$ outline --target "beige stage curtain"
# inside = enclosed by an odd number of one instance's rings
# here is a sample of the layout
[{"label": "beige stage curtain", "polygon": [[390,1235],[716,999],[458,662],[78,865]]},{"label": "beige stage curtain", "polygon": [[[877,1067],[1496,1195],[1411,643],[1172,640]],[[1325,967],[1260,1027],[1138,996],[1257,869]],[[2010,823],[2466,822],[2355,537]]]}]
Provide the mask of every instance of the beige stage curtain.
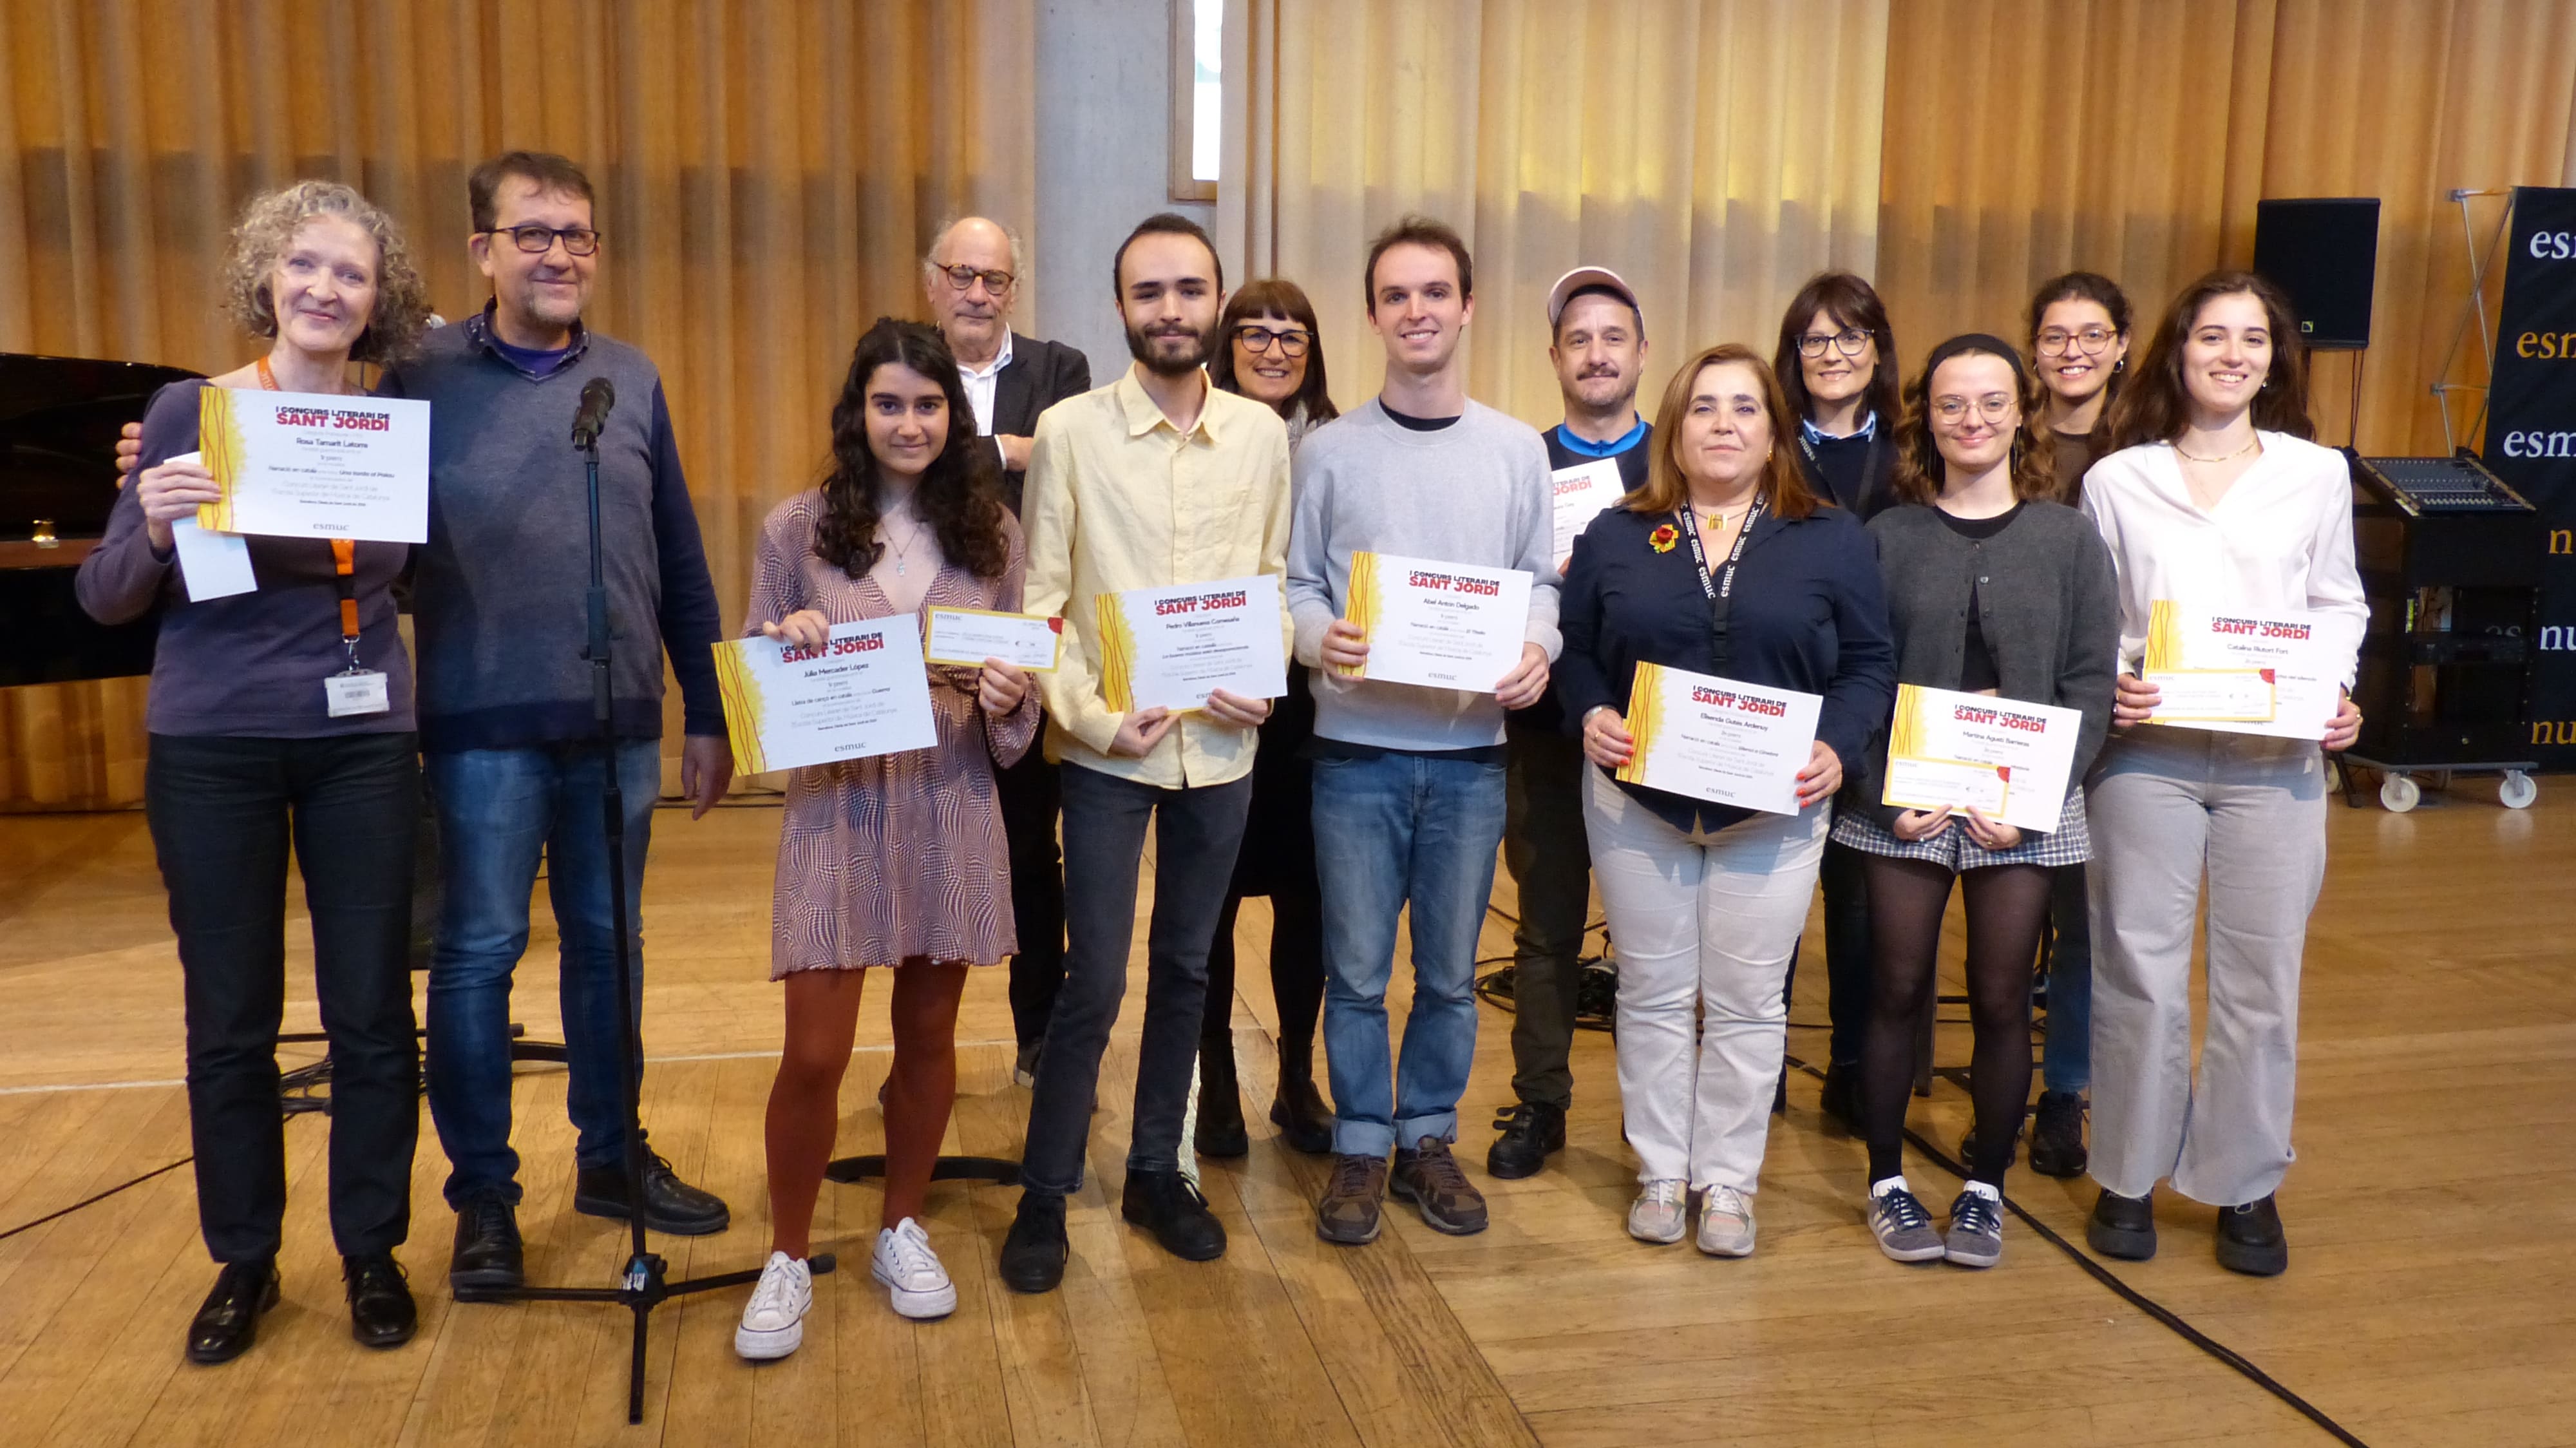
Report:
[{"label": "beige stage curtain", "polygon": [[[593,324],[643,347],[660,364],[726,619],[739,619],[757,523],[772,503],[811,482],[827,447],[827,415],[857,333],[878,314],[919,315],[918,252],[942,213],[983,210],[1027,226],[1034,210],[1034,0],[944,0],[903,6],[786,0],[0,0],[0,349],[168,362],[208,372],[237,365],[253,350],[209,301],[231,216],[253,192],[307,176],[345,180],[392,209],[405,225],[444,315],[461,318],[489,295],[466,256],[466,176],[481,157],[512,147],[562,151],[583,164],[599,187],[603,249]],[[141,797],[141,681],[0,691],[0,808],[100,808]]]},{"label": "beige stage curtain", "polygon": [[[2383,202],[2373,328],[2358,439],[2366,452],[2444,452],[2440,413],[2429,392],[2468,300],[2470,265],[2451,189],[2556,183],[2567,163],[2576,99],[2576,2],[2536,0],[1911,0],[1895,9],[1889,45],[1879,275],[1909,367],[1934,343],[1961,330],[1991,330],[2020,341],[2029,293],[2046,276],[2080,265],[2118,278],[2137,305],[2142,336],[2178,288],[2209,267],[2250,263],[2256,202],[2264,197],[2379,196]],[[2319,356],[2315,408],[2323,441],[2348,441],[2353,356]],[[2491,201],[2477,211],[2481,244],[2496,213]],[[2465,361],[2455,376],[2483,377],[2483,365]]]},{"label": "beige stage curtain", "polygon": [[1640,402],[1650,412],[1670,370],[1699,345],[1732,338],[1768,347],[1781,306],[1811,272],[1830,265],[1869,271],[1875,259],[1886,0],[1605,0],[1578,6],[1535,0],[1441,0],[1388,5],[1357,0],[1236,0],[1229,18],[1227,150],[1220,189],[1219,236],[1232,276],[1283,275],[1301,283],[1317,304],[1338,401],[1347,407],[1376,392],[1384,354],[1365,321],[1362,269],[1370,236],[1408,210],[1442,217],[1464,233],[1477,260],[1468,385],[1477,398],[1544,427],[1563,415],[1546,353],[1545,290],[1577,263],[1610,265],[1639,290],[1652,349]]}]

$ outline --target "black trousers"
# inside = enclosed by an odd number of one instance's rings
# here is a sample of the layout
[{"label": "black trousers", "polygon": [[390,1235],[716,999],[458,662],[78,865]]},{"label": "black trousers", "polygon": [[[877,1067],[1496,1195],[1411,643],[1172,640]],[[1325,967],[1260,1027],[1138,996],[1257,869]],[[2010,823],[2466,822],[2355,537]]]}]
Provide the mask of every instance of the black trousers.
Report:
[{"label": "black trousers", "polygon": [[407,957],[419,788],[414,735],[387,733],[304,739],[151,736],[145,799],[183,969],[191,1132],[202,1235],[214,1260],[225,1263],[259,1260],[278,1252],[285,1199],[285,1162],[276,1047],[284,993],[285,896],[289,842],[304,880],[315,950],[316,992],[332,1060],[328,1196],[334,1240],[344,1256],[390,1250],[408,1236],[411,1169],[418,1135],[418,1058]]},{"label": "black trousers", "polygon": [[[1829,841],[1825,846],[1819,877],[1824,901],[1830,1061],[1856,1067],[1861,1059],[1874,996],[1871,918],[1864,869],[1868,853]],[[1793,999],[1797,953],[1793,951],[1788,979],[1788,993]]]},{"label": "black trousers", "polygon": [[1008,991],[1018,1045],[1025,1049],[1043,1038],[1064,978],[1066,910],[1058,831],[1061,798],[1060,766],[1044,759],[1041,749],[1034,745],[1019,763],[996,773],[997,798],[1011,871],[1014,920],[1019,949],[1010,962]]}]

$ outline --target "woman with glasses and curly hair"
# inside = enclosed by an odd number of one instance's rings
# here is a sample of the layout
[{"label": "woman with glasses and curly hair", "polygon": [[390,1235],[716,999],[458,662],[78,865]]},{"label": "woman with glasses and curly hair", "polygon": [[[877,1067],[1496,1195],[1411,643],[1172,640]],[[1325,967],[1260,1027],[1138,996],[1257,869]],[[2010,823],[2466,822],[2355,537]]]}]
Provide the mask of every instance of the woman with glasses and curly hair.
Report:
[{"label": "woman with glasses and curly hair", "polygon": [[[2318,614],[2334,651],[2329,667],[2348,688],[2369,614],[2355,564],[2350,471],[2342,456],[2314,443],[2297,315],[2277,287],[2249,272],[2218,271],[2187,286],[2161,320],[2135,378],[2111,411],[2112,452],[2089,473],[2082,506],[2106,539],[2117,573],[2121,639],[2113,737],[2087,790],[2096,845],[2088,886],[2097,947],[2092,1018],[2094,1135],[2089,1170],[2101,1188],[2086,1236],[2096,1252],[2136,1260],[2157,1250],[2152,1188],[2167,1176],[2180,1194],[2217,1207],[2216,1257],[2224,1268],[2257,1276],[2285,1271],[2289,1252],[2273,1195],[2290,1165],[2299,982],[2307,921],[2321,888],[2326,856],[2324,754],[2350,747],[2362,720],[2346,695],[2316,741],[2149,724],[2162,695],[2139,676],[2152,605]],[[2194,1082],[2189,989],[2206,879],[2207,1024]]]},{"label": "woman with glasses and curly hair", "polygon": [[[2028,1094],[2030,971],[2058,867],[2080,863],[2088,853],[2080,782],[2107,728],[2118,628],[2108,552],[2081,514],[2054,501],[2053,453],[2038,436],[2040,390],[2009,342],[1972,333],[1938,345],[1906,392],[1897,487],[1905,502],[1871,521],[1897,653],[1896,682],[2077,710],[2084,716],[2056,822],[2047,832],[2026,831],[1977,810],[1915,809],[1883,805],[1888,735],[1882,730],[1859,761],[1832,838],[1863,855],[1875,969],[1860,1080],[1869,1223],[1884,1253],[1901,1263],[1945,1258],[1969,1267],[1991,1267],[2001,1256],[2001,1190]],[[1901,1172],[1902,1136],[1920,1022],[1930,1001],[1944,915],[1955,886],[1966,903],[1966,970],[1975,1042],[1970,1076],[1976,1138],[1967,1185],[1951,1207],[1947,1233],[1936,1232]]]},{"label": "woman with glasses and curly hair", "polygon": [[[216,597],[214,579],[189,579],[179,536],[220,492],[198,455],[199,407],[206,387],[358,395],[351,364],[381,364],[407,355],[427,320],[424,287],[390,218],[348,186],[309,180],[253,200],[236,228],[222,287],[235,319],[270,346],[257,360],[203,382],[174,383],[154,395],[142,424],[137,479],[118,498],[102,543],[81,566],[76,587],[86,612],[110,624],[161,611],[147,717],[146,808],[177,938],[186,999],[188,1092],[201,1234],[222,1271],[188,1329],[186,1355],[201,1364],[227,1361],[253,1346],[259,1315],[275,1304],[286,1175],[275,1046],[282,1006],[289,843],[303,879],[314,939],[315,981],[332,1062],[329,1210],[357,1340],[381,1348],[410,1340],[415,1306],[393,1252],[407,1237],[419,1083],[408,959],[418,786],[411,666],[398,633],[391,585],[408,562],[409,545],[275,537],[244,539],[254,588]],[[335,697],[325,681],[345,674],[375,685]]]},{"label": "woman with glasses and curly hair", "polygon": [[[892,967],[893,1064],[885,1096],[886,1186],[871,1268],[900,1316],[925,1320],[953,1311],[957,1294],[919,1219],[955,1092],[954,1022],[969,967],[1002,963],[1016,950],[1009,870],[993,777],[1031,747],[1042,713],[1026,672],[992,659],[979,668],[928,667],[936,746],[791,771],[774,886],[771,978],[785,982],[785,1042],[765,1115],[773,1249],[736,1332],[737,1352],[756,1361],[794,1353],[811,1300],[810,1231],[819,1187],[837,1131],[839,1094],[868,967]],[[1021,532],[1000,499],[996,458],[980,444],[955,358],[934,328],[882,318],[858,343],[832,418],[832,464],[823,482],[772,509],[758,542],[745,633],[817,649],[834,625],[946,607],[1016,612],[1027,560]]]},{"label": "woman with glasses and curly hair", "polygon": [[[1260,728],[1251,805],[1242,847],[1209,953],[1207,995],[1200,1049],[1200,1092],[1194,1138],[1196,1152],[1213,1157],[1242,1156],[1249,1150],[1233,1054],[1232,1012],[1236,975],[1234,932],[1243,898],[1266,895],[1271,903],[1269,973],[1279,1026],[1277,1084],[1269,1116],[1291,1148],[1317,1155],[1331,1152],[1332,1115],[1314,1081],[1314,1043],[1324,992],[1322,918],[1311,821],[1311,765],[1302,755],[1313,728],[1314,706],[1307,669],[1290,661],[1287,690]],[[1282,278],[1263,278],[1247,283],[1226,300],[1208,370],[1213,386],[1272,406],[1287,426],[1292,453],[1307,433],[1340,415],[1329,395],[1316,311],[1300,286]]]}]

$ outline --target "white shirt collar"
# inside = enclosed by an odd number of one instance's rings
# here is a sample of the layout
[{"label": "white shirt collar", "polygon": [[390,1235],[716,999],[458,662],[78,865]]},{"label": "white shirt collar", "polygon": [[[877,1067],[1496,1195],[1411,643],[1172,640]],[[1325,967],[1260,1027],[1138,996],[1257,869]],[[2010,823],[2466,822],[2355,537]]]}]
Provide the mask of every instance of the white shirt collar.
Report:
[{"label": "white shirt collar", "polygon": [[959,366],[962,375],[969,379],[980,380],[994,376],[1011,362],[1013,356],[1012,333],[1006,326],[1002,344],[996,355],[988,364],[979,368],[960,362]]}]

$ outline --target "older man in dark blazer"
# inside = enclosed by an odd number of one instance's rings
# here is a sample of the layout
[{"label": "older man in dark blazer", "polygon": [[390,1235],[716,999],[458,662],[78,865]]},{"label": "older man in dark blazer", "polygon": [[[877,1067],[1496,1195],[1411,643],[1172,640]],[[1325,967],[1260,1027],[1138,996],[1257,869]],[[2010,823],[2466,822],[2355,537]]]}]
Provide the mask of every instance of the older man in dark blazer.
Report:
[{"label": "older man in dark blazer", "polygon": [[[1037,416],[1054,403],[1090,390],[1089,362],[1079,348],[1016,334],[1008,325],[1023,269],[1020,239],[997,221],[969,215],[943,227],[925,256],[923,278],[928,307],[956,357],[980,435],[990,437],[1003,464],[1006,502],[1017,514]],[[1018,1046],[1016,1078],[1029,1085],[1063,972],[1064,897],[1057,834],[1059,790],[1056,766],[1035,750],[997,776],[999,802],[1008,843],[1019,951],[1011,963],[1010,994]]]}]

